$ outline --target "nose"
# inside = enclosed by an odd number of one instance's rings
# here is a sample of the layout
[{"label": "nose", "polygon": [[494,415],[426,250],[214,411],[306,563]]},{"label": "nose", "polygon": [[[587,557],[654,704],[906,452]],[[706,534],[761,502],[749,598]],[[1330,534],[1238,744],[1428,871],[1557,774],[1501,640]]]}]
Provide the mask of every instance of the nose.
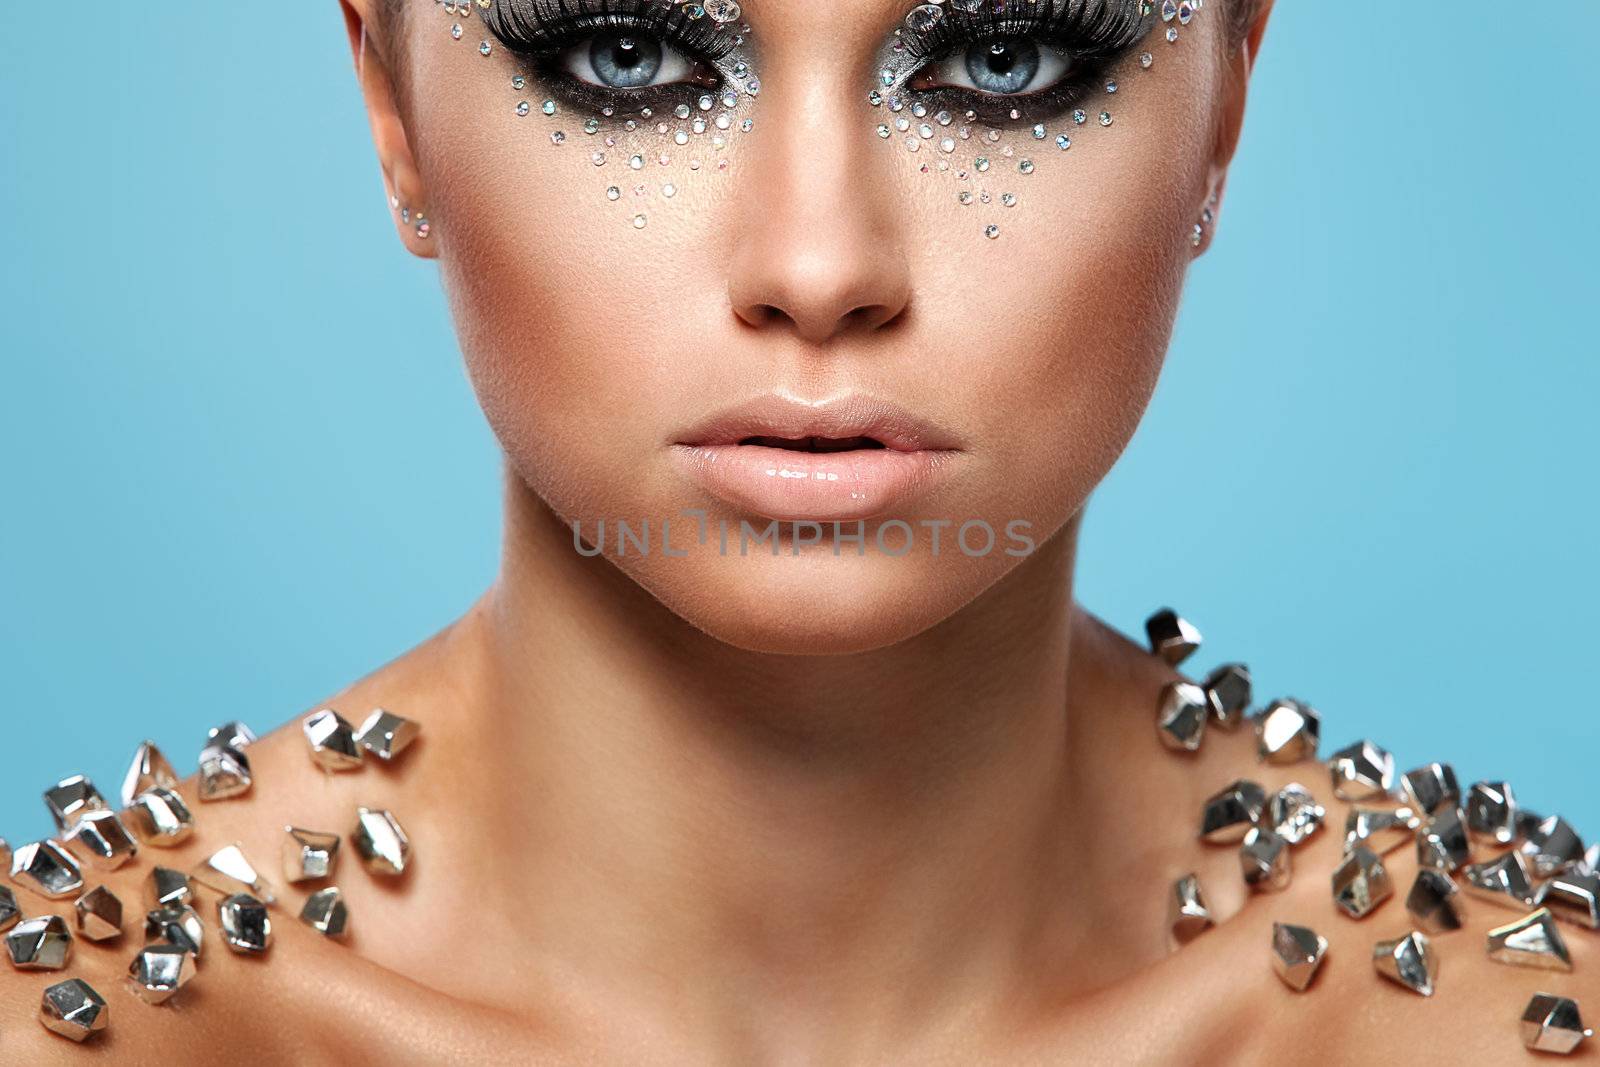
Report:
[{"label": "nose", "polygon": [[814,345],[883,329],[900,320],[910,298],[909,268],[901,226],[904,213],[895,211],[895,176],[873,172],[890,165],[868,117],[847,112],[842,120],[837,87],[817,74],[793,73],[804,80],[785,93],[769,81],[755,129],[744,138],[741,166],[737,238],[730,266],[729,291],[733,312],[748,326],[762,331],[785,330]]}]

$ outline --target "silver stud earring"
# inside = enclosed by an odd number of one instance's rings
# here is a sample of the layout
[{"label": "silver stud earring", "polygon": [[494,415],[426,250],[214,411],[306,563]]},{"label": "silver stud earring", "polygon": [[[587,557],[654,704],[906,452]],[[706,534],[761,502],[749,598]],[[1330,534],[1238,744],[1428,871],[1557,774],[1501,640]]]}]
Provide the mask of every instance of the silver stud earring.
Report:
[{"label": "silver stud earring", "polygon": [[415,234],[418,239],[424,240],[428,239],[431,233],[431,225],[422,211],[413,212],[408,205],[402,205],[396,197],[390,196],[390,202],[391,210],[397,210],[401,223],[408,226],[415,223]]},{"label": "silver stud earring", "polygon": [[1215,220],[1214,208],[1217,202],[1216,196],[1212,195],[1203,209],[1200,219],[1194,226],[1191,235],[1191,243],[1193,247],[1199,248],[1204,240],[1206,233],[1212,226]]}]

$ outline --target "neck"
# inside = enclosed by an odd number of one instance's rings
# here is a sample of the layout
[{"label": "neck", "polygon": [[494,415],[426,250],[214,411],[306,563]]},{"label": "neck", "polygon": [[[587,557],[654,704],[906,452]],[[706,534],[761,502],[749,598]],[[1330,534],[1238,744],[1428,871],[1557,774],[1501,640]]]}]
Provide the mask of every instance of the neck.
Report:
[{"label": "neck", "polygon": [[[1077,519],[973,603],[936,627],[892,647],[847,656],[797,657],[747,652],[717,641],[676,617],[603,558],[584,558],[573,550],[570,531],[514,479],[509,491],[502,578],[473,617],[484,691],[482,782],[530,784],[513,798],[500,788],[491,802],[507,824],[522,827],[521,846],[504,853],[507,884],[540,887],[530,940],[553,966],[606,986],[613,995],[655,997],[675,1013],[726,1011],[726,1005],[689,1004],[673,976],[713,974],[693,988],[781,988],[785,1005],[841,1023],[860,1012],[862,1030],[840,1025],[835,1033],[872,1033],[866,1021],[939,1006],[950,1021],[1005,993],[997,976],[1023,981],[1053,915],[1092,913],[1091,888],[1059,858],[1088,847],[1093,821],[1063,815],[1082,787],[1070,763],[1084,746],[1069,739],[1069,657],[1077,624],[1071,596]],[[669,976],[655,992],[613,988],[643,975]]]}]

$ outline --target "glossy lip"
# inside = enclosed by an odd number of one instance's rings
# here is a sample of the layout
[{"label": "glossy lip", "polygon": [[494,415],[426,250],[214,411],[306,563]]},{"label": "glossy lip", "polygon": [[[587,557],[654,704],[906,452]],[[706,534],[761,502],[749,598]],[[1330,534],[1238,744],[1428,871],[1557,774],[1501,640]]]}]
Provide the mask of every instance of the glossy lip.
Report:
[{"label": "glossy lip", "polygon": [[[772,519],[799,521],[843,521],[873,518],[903,506],[938,483],[962,451],[959,441],[949,432],[881,398],[852,393],[812,403],[780,394],[768,394],[712,415],[673,440],[673,452],[691,479],[736,509]],[[806,438],[872,437],[886,447],[835,452],[804,452],[738,442],[751,437]]]}]

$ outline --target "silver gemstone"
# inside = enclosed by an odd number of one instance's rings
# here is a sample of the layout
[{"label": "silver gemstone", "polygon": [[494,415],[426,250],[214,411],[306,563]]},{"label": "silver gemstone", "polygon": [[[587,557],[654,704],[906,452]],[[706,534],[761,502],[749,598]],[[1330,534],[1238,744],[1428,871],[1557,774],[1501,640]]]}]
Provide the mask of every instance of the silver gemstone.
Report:
[{"label": "silver gemstone", "polygon": [[1466,889],[1473,894],[1507,907],[1522,909],[1535,906],[1535,887],[1525,858],[1518,852],[1508,852],[1492,860],[1470,864],[1463,869],[1463,877]]},{"label": "silver gemstone", "polygon": [[54,914],[21,920],[5,937],[6,949],[12,966],[19,970],[62,970],[70,963],[73,949],[73,938],[63,918]]},{"label": "silver gemstone", "polygon": [[209,730],[207,737],[207,744],[227,747],[239,751],[256,742],[257,737],[248,725],[240,721],[234,720]]},{"label": "silver gemstone", "polygon": [[1307,789],[1298,783],[1290,783],[1276,793],[1269,802],[1265,823],[1274,829],[1277,834],[1292,844],[1298,844],[1310,836],[1322,825],[1326,812]]},{"label": "silver gemstone", "polygon": [[1202,636],[1195,627],[1169,608],[1163,608],[1150,616],[1145,623],[1151,652],[1173,666],[1180,664],[1200,647]]},{"label": "silver gemstone", "polygon": [[394,760],[420,735],[420,726],[415,722],[392,713],[382,708],[376,708],[364,721],[356,734],[356,742],[373,755],[386,762]]},{"label": "silver gemstone", "polygon": [[1463,921],[1462,897],[1459,889],[1449,875],[1437,869],[1426,867],[1419,869],[1406,901],[1407,910],[1422,929],[1430,933],[1439,933],[1461,928]]},{"label": "silver gemstone", "polygon": [[[1535,905],[1547,907],[1560,919],[1588,929],[1600,929],[1600,875],[1589,872],[1585,866],[1575,863],[1558,872],[1538,887],[1535,897]],[[0,928],[3,928],[3,917],[0,917]],[[4,902],[0,901],[0,912]]]},{"label": "silver gemstone", "polygon": [[194,881],[222,894],[248,893],[270,904],[276,900],[272,887],[259,874],[255,867],[244,854],[241,846],[236,843],[217,850],[190,873]]},{"label": "silver gemstone", "polygon": [[377,810],[360,807],[357,812],[357,824],[352,836],[357,851],[371,871],[378,874],[395,875],[403,873],[410,859],[410,846],[409,837],[393,814],[386,810]]},{"label": "silver gemstone", "polygon": [[7,930],[17,923],[22,917],[22,912],[13,893],[8,887],[0,886],[0,932]]},{"label": "silver gemstone", "polygon": [[1319,969],[1328,947],[1328,940],[1307,927],[1274,922],[1272,938],[1272,949],[1274,969],[1279,976],[1292,990],[1305,991]]},{"label": "silver gemstone", "polygon": [[1513,922],[1490,930],[1487,935],[1487,950],[1489,958],[1498,962],[1546,970],[1572,971],[1572,962],[1568,948],[1552,914],[1548,908],[1541,908]]},{"label": "silver gemstone", "polygon": [[105,1030],[109,1022],[109,1009],[103,998],[86,982],[73,978],[50,986],[44,990],[41,1001],[40,1022],[49,1030],[76,1042],[82,1042],[93,1034]]},{"label": "silver gemstone", "polygon": [[1448,764],[1435,762],[1408,772],[1401,779],[1399,789],[1402,800],[1415,811],[1424,815],[1435,815],[1446,809],[1454,810],[1461,805],[1461,793],[1455,770]]},{"label": "silver gemstone", "polygon": [[[1600,842],[1595,842],[1586,851],[1582,862],[1585,868],[1591,873],[1600,874]],[[0,856],[4,855],[4,843],[0,840]]]},{"label": "silver gemstone", "polygon": [[1273,831],[1253,826],[1247,833],[1240,847],[1241,871],[1245,882],[1251,889],[1259,891],[1276,891],[1287,887],[1291,878],[1290,846],[1288,842]]},{"label": "silver gemstone", "polygon": [[361,765],[363,749],[356,742],[353,727],[334,710],[325,708],[314,713],[305,720],[302,727],[313,761],[325,771],[339,771],[353,769]]},{"label": "silver gemstone", "polygon": [[1320,715],[1308,705],[1293,699],[1286,698],[1274,701],[1257,716],[1255,726],[1259,758],[1272,764],[1286,764],[1316,758],[1320,732]]},{"label": "silver gemstone", "polygon": [[339,835],[285,826],[286,839],[283,848],[283,863],[285,879],[290,883],[318,880],[331,876],[338,853],[340,842]]},{"label": "silver gemstone", "polygon": [[1448,807],[1441,810],[1419,831],[1416,841],[1418,865],[1436,868],[1453,874],[1470,861],[1470,848],[1466,829],[1457,808]]},{"label": "silver gemstone", "polygon": [[163,907],[188,904],[193,901],[193,893],[188,875],[180,871],[165,867],[158,866],[153,869],[149,880],[152,902],[157,907]]},{"label": "silver gemstone", "polygon": [[146,740],[139,745],[123,781],[120,799],[124,808],[132,807],[140,794],[154,788],[175,789],[179,780],[171,764],[152,741]]},{"label": "silver gemstone", "polygon": [[1332,893],[1337,906],[1353,918],[1363,918],[1393,894],[1393,883],[1388,871],[1377,854],[1362,844],[1358,844],[1343,857],[1332,876]]},{"label": "silver gemstone", "polygon": [[79,935],[91,941],[102,941],[116,938],[122,934],[123,907],[119,898],[102,884],[79,897],[74,904],[76,926]]},{"label": "silver gemstone", "polygon": [[1487,839],[1502,844],[1510,843],[1515,838],[1517,807],[1515,796],[1508,782],[1477,782],[1470,787],[1464,804],[1469,832],[1474,838]]},{"label": "silver gemstone", "polygon": [[1438,972],[1438,960],[1426,935],[1416,930],[1402,937],[1378,942],[1373,948],[1373,964],[1378,973],[1423,996],[1432,996]]},{"label": "silver gemstone", "polygon": [[114,812],[102,809],[82,813],[65,837],[65,847],[82,862],[102,871],[115,870],[136,856],[138,851],[137,844]]},{"label": "silver gemstone", "polygon": [[1204,690],[1192,683],[1179,681],[1166,685],[1161,692],[1157,723],[1159,735],[1167,748],[1195,752],[1201,745],[1210,711],[1210,706]]},{"label": "silver gemstone", "polygon": [[1347,814],[1345,828],[1345,846],[1346,850],[1356,843],[1364,843],[1380,854],[1387,854],[1412,839],[1418,820],[1409,808],[1386,808],[1356,805]]},{"label": "silver gemstone", "polygon": [[226,745],[208,744],[201,752],[199,760],[199,795],[202,803],[233,798],[242,795],[250,789],[253,781],[249,761],[242,751]]},{"label": "silver gemstone", "polygon": [[247,893],[239,893],[226,898],[219,903],[219,916],[224,939],[231,949],[240,954],[263,954],[271,947],[272,939],[271,920],[266,906],[262,901]]},{"label": "silver gemstone", "polygon": [[174,790],[157,786],[140,793],[124,813],[124,822],[137,838],[147,845],[163,848],[175,847],[188,839],[194,830],[194,818],[184,799]]},{"label": "silver gemstone", "polygon": [[736,0],[706,0],[703,6],[705,14],[718,24],[733,22],[741,17],[742,10]]},{"label": "silver gemstone", "polygon": [[67,832],[82,814],[89,811],[108,809],[109,805],[100,794],[91,781],[82,775],[75,775],[61,781],[44,792],[44,800],[59,830]]},{"label": "silver gemstone", "polygon": [[301,911],[299,919],[329,938],[341,938],[345,935],[348,924],[348,908],[338,887],[329,887],[309,895]]},{"label": "silver gemstone", "polygon": [[182,947],[170,944],[156,943],[147,946],[136,955],[129,965],[129,988],[139,998],[149,1004],[160,1004],[167,1001],[192,979],[195,973],[195,958]]},{"label": "silver gemstone", "polygon": [[1333,790],[1338,798],[1351,801],[1369,800],[1387,794],[1393,785],[1394,763],[1392,754],[1367,740],[1362,740],[1334,753],[1328,761],[1331,774]]},{"label": "silver gemstone", "polygon": [[1585,1039],[1593,1036],[1593,1030],[1584,1027],[1577,1003],[1571,999],[1546,993],[1534,993],[1521,1018],[1521,1027],[1524,1044],[1530,1049],[1564,1055],[1573,1052]]},{"label": "silver gemstone", "polygon": [[1226,729],[1233,729],[1240,723],[1252,697],[1252,680],[1248,669],[1244,664],[1233,663],[1219,666],[1207,675],[1202,684],[1214,720],[1217,725]]},{"label": "silver gemstone", "polygon": [[943,16],[943,11],[941,7],[933,4],[921,4],[911,9],[906,15],[904,20],[906,27],[914,33],[925,33],[929,31],[940,22]]},{"label": "silver gemstone", "polygon": [[1547,877],[1568,864],[1583,859],[1584,849],[1582,841],[1572,826],[1559,816],[1552,816],[1541,821],[1528,833],[1519,848],[1528,859],[1536,877]]},{"label": "silver gemstone", "polygon": [[49,899],[59,899],[76,894],[84,887],[81,871],[72,857],[53,841],[46,840],[19,846],[11,856],[10,876],[13,881]]},{"label": "silver gemstone", "polygon": [[1262,786],[1253,781],[1240,779],[1221,789],[1205,801],[1201,820],[1200,835],[1203,840],[1213,843],[1233,843],[1242,841],[1249,829],[1261,819],[1266,803],[1266,797]]},{"label": "silver gemstone", "polygon": [[145,940],[147,944],[168,944],[176,946],[198,959],[202,951],[204,940],[204,928],[200,917],[194,908],[186,904],[156,908],[147,913],[145,924]]}]

